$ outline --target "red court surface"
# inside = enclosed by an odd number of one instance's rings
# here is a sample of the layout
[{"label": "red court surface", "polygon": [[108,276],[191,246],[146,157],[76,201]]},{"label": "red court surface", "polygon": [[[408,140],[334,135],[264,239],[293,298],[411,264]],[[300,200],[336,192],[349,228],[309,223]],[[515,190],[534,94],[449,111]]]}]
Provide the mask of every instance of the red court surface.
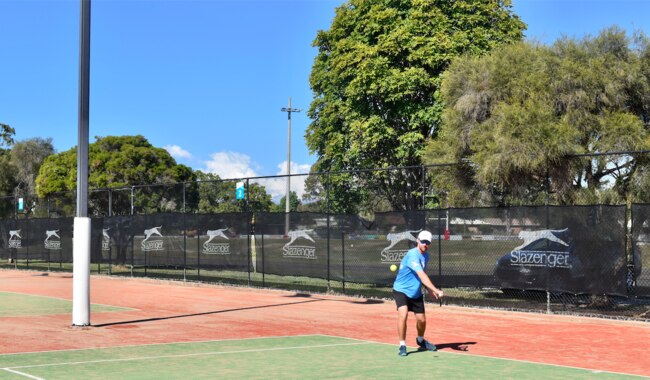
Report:
[{"label": "red court surface", "polygon": [[[89,327],[77,328],[71,326],[72,314],[0,318],[0,354],[147,344],[296,335],[325,334],[395,344],[395,355],[397,351],[396,310],[393,301],[368,300],[357,298],[178,282],[91,276],[91,303],[134,308],[130,311],[92,313]],[[427,335],[441,350],[469,354],[639,375],[650,376],[650,323],[579,317],[475,309],[429,304],[427,308],[428,322]],[[12,292],[72,299],[72,276],[68,273],[47,273],[31,271],[0,270],[0,292]],[[407,344],[415,347],[415,319],[411,314],[409,321]]]}]

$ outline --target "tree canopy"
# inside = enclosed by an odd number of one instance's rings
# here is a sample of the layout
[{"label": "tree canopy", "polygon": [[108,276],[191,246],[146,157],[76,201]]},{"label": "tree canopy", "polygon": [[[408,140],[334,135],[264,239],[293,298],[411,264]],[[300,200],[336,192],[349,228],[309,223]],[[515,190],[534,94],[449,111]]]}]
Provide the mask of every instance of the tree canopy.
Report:
[{"label": "tree canopy", "polygon": [[15,134],[15,129],[10,126],[6,124],[0,123],[0,146],[9,146],[13,145],[14,139],[13,141],[13,137]]},{"label": "tree canopy", "polygon": [[479,200],[488,204],[539,203],[549,192],[557,203],[625,201],[628,194],[641,189],[637,181],[646,182],[640,174],[648,160],[641,156],[627,155],[596,155],[605,152],[636,151],[650,148],[649,120],[650,52],[647,39],[641,34],[630,39],[623,30],[613,27],[603,31],[596,37],[588,36],[578,40],[564,37],[551,46],[534,43],[522,43],[501,47],[484,56],[465,56],[455,61],[443,76],[442,97],[444,101],[443,127],[438,138],[428,144],[425,163],[462,162],[453,169],[441,171],[436,178],[436,188],[448,196],[447,200],[453,205],[473,205]]},{"label": "tree canopy", "polygon": [[[521,40],[525,24],[512,12],[510,0],[469,0],[446,1],[418,0],[380,0],[372,1],[350,0],[339,7],[329,30],[319,32],[313,44],[318,50],[310,77],[310,84],[315,96],[308,113],[313,120],[306,133],[306,141],[311,152],[319,155],[315,171],[335,171],[420,165],[426,139],[437,136],[442,107],[438,95],[441,75],[453,58],[465,53],[482,54],[502,44]],[[378,195],[397,209],[411,209],[421,206],[409,183],[421,183],[417,171],[381,172],[359,178],[343,175],[332,177],[330,191],[334,198],[367,199],[370,193]],[[338,211],[350,211],[353,205],[345,202]],[[349,192],[356,192],[358,196],[351,196]]]},{"label": "tree canopy", "polygon": [[[11,150],[9,149],[2,148],[2,146],[10,147],[14,142],[13,137],[15,134],[15,130],[8,125],[0,123],[0,194],[14,194],[15,188],[17,184],[15,174],[16,176],[16,168],[11,163]],[[6,213],[6,207],[2,206],[2,214]]]},{"label": "tree canopy", "polygon": [[55,153],[51,138],[44,139],[38,137],[16,142],[12,148],[10,162],[15,168],[15,172],[16,180],[21,187],[22,193],[31,195],[35,193],[35,180],[42,164],[47,157]]},{"label": "tree canopy", "polygon": [[[119,136],[97,137],[95,142],[89,145],[89,175],[88,182],[89,188],[115,188],[147,184],[171,185],[195,180],[195,175],[189,167],[177,163],[166,150],[152,146],[142,135],[135,136]],[[69,191],[76,189],[77,179],[77,147],[64,152],[48,156],[41,167],[36,182],[36,192],[40,198],[52,193]],[[141,188],[139,200],[143,203],[136,205],[150,211],[173,211],[177,205],[182,203],[182,191],[178,190],[170,194],[163,194],[150,188]],[[113,207],[117,209],[128,207],[114,203]]]}]

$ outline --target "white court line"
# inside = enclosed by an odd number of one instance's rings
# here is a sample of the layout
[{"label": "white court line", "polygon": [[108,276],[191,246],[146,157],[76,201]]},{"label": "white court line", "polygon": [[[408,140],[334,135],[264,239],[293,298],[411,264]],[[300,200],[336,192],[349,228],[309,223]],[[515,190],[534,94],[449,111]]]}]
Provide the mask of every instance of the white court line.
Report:
[{"label": "white court line", "polygon": [[[0,291],[0,293],[4,293],[25,296],[41,297],[45,298],[70,302],[73,300],[60,297],[51,296],[35,294],[17,292],[9,291]],[[92,305],[111,307],[123,309],[125,310],[118,310],[113,312],[126,311],[131,311],[135,310],[138,311],[141,309],[137,309],[128,307],[96,303],[92,303]]]},{"label": "white court line", "polygon": [[[308,337],[319,336],[332,337],[349,340],[362,341],[358,339],[318,334],[298,334],[300,335],[277,336],[244,338],[246,339],[238,338],[216,339],[193,341],[176,341],[165,343],[130,344],[126,345],[93,347],[87,348],[80,348],[56,350],[28,351],[30,352],[17,352],[0,354],[0,359],[4,356],[35,355],[45,353],[78,351],[97,350],[104,350],[124,348],[157,346],[172,345],[188,345],[198,343],[226,342],[247,340],[270,339],[279,339],[299,337]],[[370,343],[379,343],[377,342],[363,341]]]},{"label": "white court line", "polygon": [[34,368],[45,367],[71,365],[78,365],[102,363],[121,362],[143,360],[149,360],[173,358],[179,358],[196,356],[215,355],[250,353],[276,351],[299,349],[324,348],[329,347],[346,346],[370,344],[375,342],[355,342],[353,343],[347,343],[307,346],[280,347],[264,349],[259,349],[232,351],[217,351],[197,353],[173,355],[149,356],[133,358],[111,359],[84,361],[71,362],[53,363],[10,367],[1,369],[10,371],[9,368],[14,369]]},{"label": "white court line", "polygon": [[24,373],[19,371],[13,370],[9,368],[0,368],[0,369],[25,377],[35,380],[44,380],[44,379]]},{"label": "white court line", "polygon": [[[593,373],[604,373],[618,375],[623,375],[644,378],[649,378],[648,376],[628,373],[594,369],[593,368],[556,364],[551,363],[537,362],[526,360],[483,355],[470,353],[469,351],[458,352],[452,351],[443,351],[439,350],[434,353],[450,354],[453,355],[465,355],[494,360],[502,360],[527,364],[556,367],[563,368],[581,370]],[[316,334],[324,337],[343,338],[354,340],[361,342],[373,343],[375,344],[396,346],[395,344],[380,342],[376,342],[354,338],[335,336],[337,335]],[[410,348],[414,348],[416,347],[406,346]]]}]

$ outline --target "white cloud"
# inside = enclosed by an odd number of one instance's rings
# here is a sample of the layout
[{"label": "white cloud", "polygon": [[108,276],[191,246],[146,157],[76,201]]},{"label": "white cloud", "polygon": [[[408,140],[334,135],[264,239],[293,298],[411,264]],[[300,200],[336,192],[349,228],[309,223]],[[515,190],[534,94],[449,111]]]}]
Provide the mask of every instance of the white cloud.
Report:
[{"label": "white cloud", "polygon": [[[203,171],[219,175],[223,179],[232,179],[256,177],[262,176],[256,172],[260,166],[256,163],[247,155],[235,152],[218,152],[211,154],[211,161],[203,161],[206,167]],[[286,184],[287,178],[285,177],[256,179],[252,181],[265,187],[267,193],[271,195],[273,200],[277,202],[286,195]],[[304,185],[307,175],[302,176],[292,176],[290,179],[290,188],[301,198],[304,192]],[[290,170],[292,175],[309,173],[312,165],[292,162]],[[275,175],[286,175],[286,161],[277,165],[278,171]]]},{"label": "white cloud", "polygon": [[191,159],[192,155],[187,151],[176,145],[168,145],[163,148],[168,151],[170,155],[176,159],[184,158],[185,159]]},{"label": "white cloud", "polygon": [[[298,194],[298,198],[301,198],[304,193],[304,183],[308,175],[300,176],[295,176],[295,174],[308,174],[312,166],[308,164],[300,164],[293,162],[291,162],[290,172],[292,175],[290,179],[290,189]],[[259,181],[266,189],[267,191],[272,197],[275,202],[286,195],[286,188],[287,176],[284,177],[263,179]],[[280,169],[275,175],[286,175],[287,172],[286,167],[286,161],[284,161],[276,166]]]},{"label": "white cloud", "polygon": [[256,163],[252,162],[250,157],[244,154],[233,152],[218,152],[211,154],[211,161],[203,161],[207,168],[203,171],[219,175],[223,179],[229,179],[251,177],[258,176],[254,168],[258,166]]}]

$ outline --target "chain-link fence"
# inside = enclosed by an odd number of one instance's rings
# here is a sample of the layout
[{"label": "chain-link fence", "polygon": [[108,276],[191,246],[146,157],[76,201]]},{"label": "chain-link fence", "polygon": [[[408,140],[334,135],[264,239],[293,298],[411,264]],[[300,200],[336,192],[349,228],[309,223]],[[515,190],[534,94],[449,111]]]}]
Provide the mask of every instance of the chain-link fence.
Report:
[{"label": "chain-link fence", "polygon": [[[560,165],[551,166],[522,177],[508,187],[480,186],[469,173],[478,169],[469,162],[435,165],[162,184],[90,190],[88,211],[93,221],[92,271],[114,275],[147,276],[313,291],[332,291],[364,296],[389,297],[395,274],[387,268],[399,262],[421,229],[431,230],[437,239],[429,249],[430,259],[427,271],[436,284],[446,289],[446,302],[463,305],[618,316],[647,319],[650,308],[650,274],[642,265],[650,260],[650,205],[638,202],[629,206],[617,205],[617,194],[624,190],[634,199],[649,200],[645,168],[647,154],[574,155]],[[62,192],[42,198],[30,195],[0,197],[0,258],[4,267],[71,271],[72,249],[72,222],[76,205],[76,192]],[[605,167],[614,180],[595,193],[590,186],[606,179]],[[572,192],[576,180],[591,184]]]},{"label": "chain-link fence", "polygon": [[[115,275],[156,277],[321,292],[330,291],[353,295],[388,298],[395,275],[388,267],[400,262],[407,250],[413,247],[419,230],[428,229],[434,236],[427,272],[435,283],[446,291],[446,303],[453,304],[561,313],[592,314],[645,319],[650,309],[650,277],[642,265],[650,254],[647,248],[650,206],[634,204],[628,216],[626,206],[550,206],[491,208],[459,208],[377,213],[370,219],[358,215],[305,212],[277,213],[262,212],[200,213],[157,212],[151,214],[93,217],[91,258],[93,272]],[[72,267],[72,218],[5,219],[0,224],[2,267],[70,271]],[[628,254],[627,243],[635,248]]]}]

